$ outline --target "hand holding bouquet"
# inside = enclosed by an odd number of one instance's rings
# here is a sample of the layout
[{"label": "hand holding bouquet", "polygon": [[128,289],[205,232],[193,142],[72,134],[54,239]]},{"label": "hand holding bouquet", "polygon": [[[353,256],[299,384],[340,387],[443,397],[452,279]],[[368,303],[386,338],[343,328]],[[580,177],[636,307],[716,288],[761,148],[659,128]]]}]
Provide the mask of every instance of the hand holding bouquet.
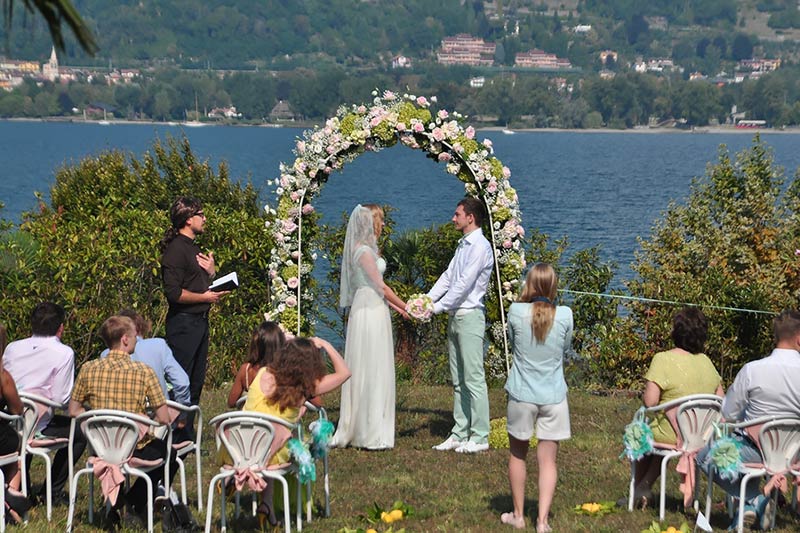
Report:
[{"label": "hand holding bouquet", "polygon": [[433,315],[434,305],[432,299],[426,294],[415,294],[411,296],[406,304],[405,310],[413,319],[423,322],[429,322]]}]

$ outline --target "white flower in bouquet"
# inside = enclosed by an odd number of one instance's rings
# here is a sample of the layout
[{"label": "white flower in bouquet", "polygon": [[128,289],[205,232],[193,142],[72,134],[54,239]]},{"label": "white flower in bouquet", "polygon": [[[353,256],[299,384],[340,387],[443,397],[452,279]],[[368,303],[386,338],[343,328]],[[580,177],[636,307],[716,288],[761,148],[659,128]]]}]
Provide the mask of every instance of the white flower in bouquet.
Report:
[{"label": "white flower in bouquet", "polygon": [[405,310],[414,319],[422,322],[426,322],[430,321],[433,315],[434,305],[432,299],[426,294],[413,294],[408,301]]}]

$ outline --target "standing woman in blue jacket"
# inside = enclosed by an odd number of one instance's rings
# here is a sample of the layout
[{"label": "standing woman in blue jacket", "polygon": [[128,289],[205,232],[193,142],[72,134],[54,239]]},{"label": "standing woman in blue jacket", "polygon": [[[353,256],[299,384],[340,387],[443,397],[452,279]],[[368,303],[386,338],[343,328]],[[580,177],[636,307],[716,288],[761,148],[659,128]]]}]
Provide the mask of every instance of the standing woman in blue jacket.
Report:
[{"label": "standing woman in blue jacket", "polygon": [[537,448],[539,501],[536,533],[548,533],[552,530],[547,520],[557,482],[557,466],[556,461],[559,442],[571,436],[566,384],[563,372],[564,353],[570,348],[573,331],[573,316],[570,307],[554,305],[559,281],[551,265],[539,263],[529,270],[518,302],[511,305],[508,317],[509,336],[513,352],[513,363],[505,388],[508,394],[507,427],[510,442],[509,475],[514,511],[501,514],[501,521],[516,528],[525,528],[524,507],[526,472],[526,459],[530,438],[535,434],[538,440]]}]

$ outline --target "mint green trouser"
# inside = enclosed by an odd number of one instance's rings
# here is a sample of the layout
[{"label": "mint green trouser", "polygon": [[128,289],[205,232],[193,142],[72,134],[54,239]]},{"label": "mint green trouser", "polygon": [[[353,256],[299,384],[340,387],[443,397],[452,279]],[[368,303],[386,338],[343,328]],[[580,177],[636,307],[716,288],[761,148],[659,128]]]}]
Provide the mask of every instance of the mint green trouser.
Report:
[{"label": "mint green trouser", "polygon": [[455,423],[452,430],[452,436],[461,441],[469,440],[481,444],[488,442],[489,428],[489,409],[488,394],[484,369],[484,350],[485,316],[482,310],[474,310],[462,315],[451,315],[448,324],[448,340],[449,360],[454,392],[454,417]]}]

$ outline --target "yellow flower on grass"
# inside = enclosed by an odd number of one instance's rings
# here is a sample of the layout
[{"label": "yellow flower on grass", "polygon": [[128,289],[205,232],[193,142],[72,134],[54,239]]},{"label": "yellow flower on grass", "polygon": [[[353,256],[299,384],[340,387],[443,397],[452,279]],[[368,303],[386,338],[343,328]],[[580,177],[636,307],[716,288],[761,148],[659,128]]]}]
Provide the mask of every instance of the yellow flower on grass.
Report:
[{"label": "yellow flower on grass", "polygon": [[595,513],[600,510],[601,507],[600,504],[592,502],[593,503],[585,503],[581,505],[581,509],[591,513]]},{"label": "yellow flower on grass", "polygon": [[403,516],[403,511],[400,509],[393,509],[389,514],[389,515],[392,519],[392,521],[395,521],[402,520],[404,515]]},{"label": "yellow flower on grass", "polygon": [[384,512],[381,513],[381,520],[386,523],[388,524],[393,523],[394,519],[391,514],[384,511]]},{"label": "yellow flower on grass", "polygon": [[366,530],[366,533],[377,533],[377,530],[371,528]]}]

